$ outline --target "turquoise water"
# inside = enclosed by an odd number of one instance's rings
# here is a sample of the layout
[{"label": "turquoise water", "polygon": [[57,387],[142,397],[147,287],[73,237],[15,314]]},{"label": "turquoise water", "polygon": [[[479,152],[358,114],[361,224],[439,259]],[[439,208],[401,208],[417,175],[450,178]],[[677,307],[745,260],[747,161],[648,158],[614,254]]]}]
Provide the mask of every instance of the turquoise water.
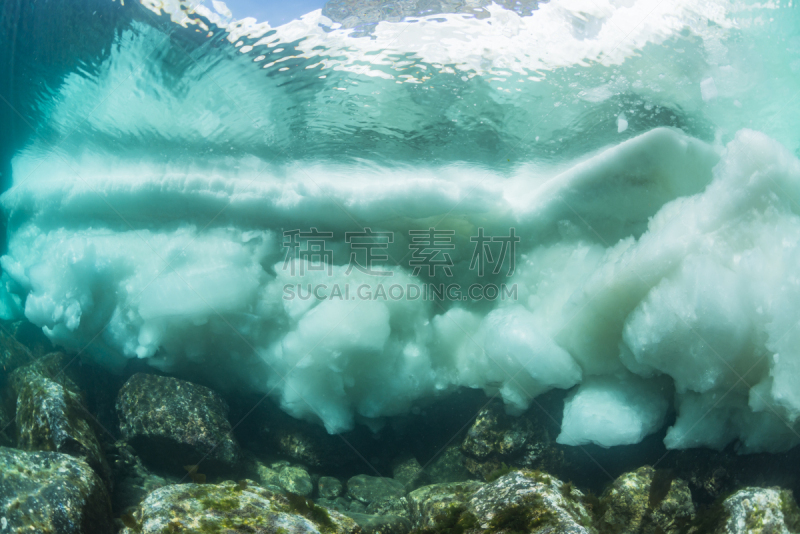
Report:
[{"label": "turquoise water", "polygon": [[463,387],[501,398],[510,414],[519,415],[550,390],[569,391],[557,441],[564,445],[630,446],[655,433],[668,449],[736,447],[742,453],[785,452],[800,442],[797,262],[800,256],[800,13],[794,2],[648,1],[330,3],[293,19],[285,13],[265,22],[219,2],[95,2],[5,2],[3,9],[2,161],[6,231],[0,309],[3,320],[29,322],[56,346],[123,377],[134,365],[210,384],[220,390],[268,397],[289,414],[339,434],[364,425],[375,431]]}]

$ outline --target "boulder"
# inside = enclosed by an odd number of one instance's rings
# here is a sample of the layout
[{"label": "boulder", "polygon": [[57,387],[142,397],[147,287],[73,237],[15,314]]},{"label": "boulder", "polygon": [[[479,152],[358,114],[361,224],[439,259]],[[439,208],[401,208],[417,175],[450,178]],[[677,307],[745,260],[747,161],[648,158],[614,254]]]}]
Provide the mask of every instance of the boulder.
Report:
[{"label": "boulder", "polygon": [[4,534],[40,533],[59,534],[107,534],[114,531],[109,496],[101,479],[85,462],[72,456],[56,452],[30,452],[0,447],[0,531]]},{"label": "boulder", "polygon": [[465,466],[473,474],[485,479],[506,464],[518,467],[529,468],[540,466],[547,457],[551,444],[550,437],[542,425],[536,425],[526,416],[512,416],[507,414],[501,402],[491,402],[480,410],[461,444],[461,450],[466,457]]},{"label": "boulder", "polygon": [[137,505],[151,492],[161,487],[178,483],[180,479],[176,477],[162,477],[152,472],[144,466],[141,460],[130,445],[123,441],[118,441],[114,445],[109,455],[113,477],[112,505],[116,516],[120,515],[128,509]]},{"label": "boulder", "polygon": [[308,472],[303,468],[295,466],[286,466],[279,472],[278,479],[279,485],[288,492],[304,496],[308,496],[313,492],[314,486]]},{"label": "boulder", "polygon": [[[0,446],[13,446],[15,443],[14,435],[15,431],[15,420],[14,422],[15,415],[13,411],[7,407],[6,403],[0,397]],[[1,384],[0,388],[4,388]]]},{"label": "boulder", "polygon": [[16,394],[16,424],[18,448],[29,451],[52,451],[64,453],[82,459],[106,481],[110,478],[110,470],[102,448],[94,429],[94,420],[84,407],[84,402],[76,385],[60,371],[66,363],[63,353],[52,353],[28,365],[16,369],[10,376],[12,386]]},{"label": "boulder", "polygon": [[407,457],[395,462],[393,467],[392,476],[394,479],[402,483],[407,491],[411,491],[421,485],[424,480],[424,474],[421,466],[418,460],[414,457]]},{"label": "boulder", "polygon": [[[365,513],[373,515],[395,515],[404,517],[408,514],[405,488],[403,484],[391,478],[356,475],[347,481],[348,496],[352,499],[366,505]],[[351,506],[351,511],[355,511]]]},{"label": "boulder", "polygon": [[347,485],[348,495],[352,498],[366,504],[389,499],[402,497],[406,494],[403,484],[393,479],[384,477],[376,477],[362,474],[354,476],[347,481]]},{"label": "boulder", "polygon": [[391,515],[373,515],[354,513],[350,512],[345,514],[355,521],[361,529],[361,534],[408,534],[411,530],[411,523],[407,518]]},{"label": "boulder", "polygon": [[274,469],[258,462],[255,469],[256,476],[261,485],[270,489],[276,488],[281,491],[286,491],[281,487],[280,478],[280,473]]},{"label": "boulder", "polygon": [[245,473],[259,482],[261,486],[270,490],[283,493],[287,492],[305,496],[312,495],[314,488],[314,484],[311,477],[306,469],[300,466],[294,466],[286,461],[277,461],[266,464],[252,454],[245,452],[242,461]]},{"label": "boulder", "polygon": [[[318,505],[344,513],[353,511],[351,509],[352,500],[350,501],[344,497],[338,497],[334,499],[319,498],[315,501]],[[355,502],[362,507],[362,511],[365,510],[364,504]]]},{"label": "boulder", "polygon": [[531,421],[524,417],[517,417],[506,414],[502,404],[498,402],[492,402],[480,410],[462,442],[461,448],[464,453],[479,459],[485,459],[492,455],[499,455],[508,458],[522,453],[527,443],[532,439],[534,432]]},{"label": "boulder", "polygon": [[748,487],[738,491],[724,500],[722,506],[724,511],[721,523],[716,530],[714,534],[788,534],[800,531],[800,511],[790,490],[778,488],[768,488]]},{"label": "boulder", "polygon": [[448,515],[454,507],[462,508],[475,492],[482,487],[483,483],[474,481],[427,485],[420,487],[407,495],[409,514],[414,529],[432,528],[446,520]]},{"label": "boulder", "polygon": [[22,366],[27,365],[34,361],[34,356],[29,349],[22,344],[3,328],[0,328],[0,373],[10,373],[15,369]]},{"label": "boulder", "polygon": [[121,534],[161,534],[165,532],[237,532],[297,534],[355,534],[360,530],[355,521],[334,511],[327,510],[300,496],[279,494],[260,487],[250,480],[237,483],[227,482],[220,484],[184,484],[167,486],[152,492],[126,521],[126,526]]},{"label": "boulder", "polygon": [[424,470],[424,479],[427,484],[457,482],[464,481],[472,478],[471,474],[466,466],[466,458],[462,453],[459,445],[453,445],[448,447],[437,456]]},{"label": "boulder", "polygon": [[164,470],[185,474],[184,466],[203,463],[199,468],[200,473],[216,473],[231,470],[238,462],[240,450],[227,417],[228,406],[218,394],[206,387],[173,378],[137,373],[128,380],[119,392],[117,406],[123,438],[132,445],[145,463]]},{"label": "boulder", "polygon": [[644,466],[633,472],[624,474],[615,480],[601,497],[601,506],[604,512],[600,520],[601,529],[610,534],[657,534],[676,534],[687,530],[695,517],[695,510],[688,484],[683,480],[675,478],[671,472],[666,470],[658,471],[649,466]]},{"label": "boulder", "polygon": [[322,476],[318,482],[318,492],[320,497],[333,500],[342,495],[344,489],[342,483],[337,478],[326,476]]},{"label": "boulder", "polygon": [[557,532],[561,534],[596,534],[592,518],[583,503],[584,495],[572,486],[564,483],[549,475],[538,472],[526,471],[516,471],[505,475],[477,490],[469,500],[458,520],[470,530],[478,532],[525,532],[531,534],[540,534]]}]

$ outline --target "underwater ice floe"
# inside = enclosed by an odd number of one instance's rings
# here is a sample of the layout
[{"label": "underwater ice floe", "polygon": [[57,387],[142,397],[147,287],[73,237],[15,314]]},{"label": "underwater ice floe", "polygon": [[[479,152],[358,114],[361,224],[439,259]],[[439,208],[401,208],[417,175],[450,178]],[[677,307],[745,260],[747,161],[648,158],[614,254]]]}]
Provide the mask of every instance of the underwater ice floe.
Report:
[{"label": "underwater ice floe", "polygon": [[[669,448],[720,447],[739,439],[743,451],[780,451],[799,443],[794,424],[800,414],[798,332],[800,285],[795,269],[800,259],[800,161],[762,133],[743,130],[724,149],[704,144],[675,130],[657,129],[591,156],[558,173],[523,165],[509,179],[482,169],[345,167],[290,169],[280,176],[209,165],[208,169],[119,161],[97,155],[73,162],[81,176],[17,156],[14,175],[30,177],[3,194],[2,203],[10,221],[8,253],[2,258],[4,318],[27,317],[55,342],[86,353],[110,368],[139,357],[164,370],[201,372],[222,387],[270,392],[292,416],[322,422],[331,433],[345,431],[359,421],[378,426],[385,417],[406,413],[417,403],[462,386],[498,393],[512,413],[526,409],[534,397],[551,389],[577,387],[567,398],[560,443],[596,443],[605,446],[634,443],[663,426],[670,405],[678,415],[665,440]],[[351,215],[367,226],[403,235],[428,219],[458,217],[460,232],[513,227],[521,237],[516,271],[508,282],[517,284],[519,297],[477,307],[468,302],[434,302],[422,299],[283,299],[286,284],[327,283],[355,286],[376,281],[363,273],[347,272],[346,258],[328,271],[309,271],[304,278],[284,268],[283,230],[296,224],[334,231],[333,249],[342,251],[345,229],[352,230]],[[412,284],[417,280],[406,265],[391,266],[392,284]],[[454,279],[466,287],[475,278],[456,268]],[[467,249],[454,252],[456,264],[470,261]]]}]

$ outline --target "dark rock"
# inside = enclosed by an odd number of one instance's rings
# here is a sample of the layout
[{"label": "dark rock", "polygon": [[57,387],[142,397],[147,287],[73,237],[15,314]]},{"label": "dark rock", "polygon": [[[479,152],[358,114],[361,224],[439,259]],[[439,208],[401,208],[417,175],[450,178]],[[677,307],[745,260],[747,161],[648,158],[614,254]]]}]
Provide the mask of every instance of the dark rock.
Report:
[{"label": "dark rock", "polygon": [[476,491],[485,484],[475,481],[460,482],[430,485],[421,487],[411,492],[407,497],[410,518],[414,529],[433,528],[436,524],[444,521],[454,506],[463,507]]},{"label": "dark rock", "polygon": [[404,495],[400,497],[393,497],[374,501],[367,505],[365,513],[380,516],[386,516],[390,515],[408,518],[408,506],[407,499]]},{"label": "dark rock", "polygon": [[10,373],[15,369],[22,366],[27,365],[34,361],[34,355],[24,345],[20,343],[11,335],[3,329],[0,329],[0,373]]},{"label": "dark rock", "polygon": [[724,514],[714,534],[765,534],[769,533],[782,534],[788,534],[800,531],[800,511],[790,490],[778,488],[766,488],[748,487],[738,491],[724,500],[722,504]]},{"label": "dark rock", "polygon": [[283,461],[272,462],[268,465],[249,453],[245,453],[243,462],[246,473],[256,479],[264,487],[272,491],[287,492],[305,496],[310,496],[314,489],[314,485],[311,477],[305,468],[298,466],[292,466],[289,462]]},{"label": "dark rock", "polygon": [[676,478],[668,471],[657,471],[648,465],[635,471],[622,475],[614,481],[601,497],[601,506],[604,511],[600,521],[603,531],[612,534],[654,534],[658,533],[671,534],[686,531],[694,518],[695,511],[690,490],[686,482]]},{"label": "dark rock", "polygon": [[331,453],[331,445],[334,450],[341,448],[342,443],[336,438],[306,427],[301,423],[275,429],[274,448],[276,452],[294,460],[312,466],[318,467],[326,464],[326,459]]},{"label": "dark rock", "polygon": [[402,483],[408,492],[420,486],[424,480],[424,474],[421,465],[415,457],[407,457],[395,463],[392,474],[394,479]]},{"label": "dark rock", "polygon": [[551,446],[551,440],[543,425],[535,425],[527,415],[519,416],[507,415],[501,402],[493,401],[480,410],[461,444],[461,450],[467,457],[465,465],[470,472],[485,479],[505,465],[523,468],[540,467]]},{"label": "dark rock", "polygon": [[258,400],[237,404],[236,409],[242,418],[246,416],[245,422],[237,431],[246,447],[254,451],[268,451],[270,455],[283,457],[314,470],[337,476],[347,476],[354,472],[363,471],[366,466],[364,458],[369,458],[372,464],[380,464],[382,457],[391,453],[391,449],[398,443],[397,439],[383,438],[383,433],[375,434],[364,426],[357,426],[354,430],[338,435],[331,435],[321,425],[296,419],[287,414],[278,407],[265,402],[260,404],[258,410],[251,412],[252,406]]},{"label": "dark rock", "polygon": [[367,514],[367,506],[363,503],[359,501],[351,501],[348,503],[347,510],[350,512],[354,513]]},{"label": "dark rock", "polygon": [[566,534],[592,534],[596,532],[592,524],[592,518],[582,502],[584,497],[581,492],[551,476],[538,472],[524,471],[515,471],[499,478],[477,490],[466,505],[465,512],[471,514],[478,532],[489,530],[493,532],[520,531],[535,534],[553,533]]},{"label": "dark rock", "polygon": [[466,458],[462,453],[458,445],[452,445],[445,449],[430,465],[425,468],[424,479],[428,484],[439,483],[460,482],[472,478],[466,466]]},{"label": "dark rock", "polygon": [[56,451],[82,459],[106,481],[110,478],[110,470],[100,443],[94,430],[94,422],[90,414],[85,410],[83,400],[74,383],[60,371],[64,364],[64,354],[53,353],[14,371],[10,377],[12,386],[17,395],[16,410],[17,445],[21,449],[31,451]]},{"label": "dark rock", "polygon": [[[405,517],[408,513],[404,486],[399,482],[391,478],[357,475],[347,481],[348,496],[353,499],[366,505],[365,513],[373,515],[395,515]],[[351,512],[355,510],[351,506]]]},{"label": "dark rock", "polygon": [[131,446],[122,440],[113,445],[113,452],[109,453],[114,480],[112,498],[112,506],[116,516],[119,516],[128,509],[141,503],[147,495],[158,488],[179,482],[179,477],[167,478],[155,474],[146,468]]},{"label": "dark rock", "polygon": [[173,378],[137,373],[128,380],[119,392],[117,406],[123,438],[131,444],[146,464],[176,473],[185,473],[184,466],[202,463],[199,473],[230,471],[236,464],[239,458],[239,447],[227,418],[228,406],[220,396],[208,388]]},{"label": "dark rock", "polygon": [[478,413],[461,446],[464,453],[471,456],[482,459],[494,454],[509,457],[520,453],[533,434],[532,424],[527,418],[511,416],[505,413],[502,405],[497,402],[491,402]]},{"label": "dark rock", "polygon": [[411,524],[409,520],[403,517],[388,515],[373,515],[354,513],[346,513],[346,515],[355,521],[361,529],[361,534],[408,534],[411,530]]},{"label": "dark rock", "polygon": [[166,486],[151,493],[141,504],[121,534],[160,534],[166,532],[205,532],[232,533],[236,532],[301,534],[356,534],[359,528],[353,520],[334,511],[324,509],[299,496],[287,496],[264,489],[249,481],[243,481],[238,483],[226,482],[218,485],[208,484],[186,484]]},{"label": "dark rock", "polygon": [[266,465],[256,458],[248,458],[246,462],[247,466],[247,472],[252,474],[261,485],[265,487],[273,487],[280,488],[279,471],[276,470]]},{"label": "dark rock", "polygon": [[318,492],[320,497],[328,499],[335,499],[343,493],[344,489],[342,484],[338,479],[333,477],[323,476],[318,480]]},{"label": "dark rock", "polygon": [[28,452],[0,447],[0,528],[0,532],[19,534],[24,532],[58,534],[108,534],[114,530],[108,493],[99,476],[84,462],[71,456],[55,452]]},{"label": "dark rock", "polygon": [[[743,467],[753,471],[759,475],[766,471],[772,471],[771,467],[756,462],[753,455],[742,456],[736,454],[731,446],[730,450],[719,451],[704,449],[677,450],[672,452],[668,460],[670,465],[680,477],[687,481],[696,502],[708,505],[717,501],[723,494],[732,494],[736,489],[752,484],[756,480],[751,480],[743,471]],[[777,454],[771,458],[778,459]]]},{"label": "dark rock", "polygon": [[403,484],[390,478],[380,477],[376,477],[362,474],[354,476],[347,481],[347,485],[348,495],[352,498],[366,504],[389,499],[402,497],[406,494]]},{"label": "dark rock", "polygon": [[344,513],[350,511],[350,507],[351,501],[347,500],[347,498],[339,497],[335,499],[330,499],[320,498],[316,500],[316,503],[321,506]]},{"label": "dark rock", "polygon": [[[15,432],[15,428],[14,413],[7,407],[6,403],[0,400],[0,446],[13,446],[15,441],[13,437]],[[1,389],[4,386],[0,386]]]}]

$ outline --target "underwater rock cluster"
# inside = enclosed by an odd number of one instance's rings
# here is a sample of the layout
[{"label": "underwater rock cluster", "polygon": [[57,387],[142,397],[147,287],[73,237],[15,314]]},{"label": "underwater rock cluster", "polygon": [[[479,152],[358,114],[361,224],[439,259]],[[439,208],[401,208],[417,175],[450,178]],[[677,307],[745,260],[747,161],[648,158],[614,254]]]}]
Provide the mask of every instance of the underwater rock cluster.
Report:
[{"label": "underwater rock cluster", "polygon": [[[422,464],[404,448],[397,449],[392,478],[363,471],[345,477],[331,465],[299,464],[289,449],[253,446],[245,434],[240,446],[223,396],[207,387],[170,377],[131,372],[128,381],[85,381],[94,372],[86,366],[71,371],[63,353],[35,354],[17,346],[26,357],[0,375],[0,381],[15,385],[2,390],[16,398],[15,448],[0,447],[0,529],[15,534],[34,531],[55,534],[127,534],[177,532],[279,532],[303,534],[501,534],[505,533],[640,534],[696,534],[795,533],[800,526],[800,513],[790,489],[744,486],[725,498],[698,504],[687,481],[674,471],[646,466],[619,474],[598,497],[545,471],[513,466],[520,461],[559,471],[563,468],[553,450],[563,446],[542,439],[547,430],[536,426],[531,414],[512,419],[490,400],[458,437],[458,444],[442,446],[438,455]],[[237,444],[230,464],[220,464],[200,458],[195,465],[184,465],[191,456],[190,444],[205,447],[211,435],[220,448]],[[110,396],[120,415],[112,434],[87,407]],[[495,463],[479,463],[484,469],[465,470],[470,461],[489,459]],[[253,420],[256,436],[263,421]],[[170,440],[184,447],[160,446]],[[125,439],[146,434],[152,439]],[[14,349],[13,337],[3,341]],[[489,464],[498,468],[486,473]],[[200,449],[210,459],[209,449]],[[176,465],[185,471],[176,475]],[[550,463],[537,462],[544,456]]]}]

